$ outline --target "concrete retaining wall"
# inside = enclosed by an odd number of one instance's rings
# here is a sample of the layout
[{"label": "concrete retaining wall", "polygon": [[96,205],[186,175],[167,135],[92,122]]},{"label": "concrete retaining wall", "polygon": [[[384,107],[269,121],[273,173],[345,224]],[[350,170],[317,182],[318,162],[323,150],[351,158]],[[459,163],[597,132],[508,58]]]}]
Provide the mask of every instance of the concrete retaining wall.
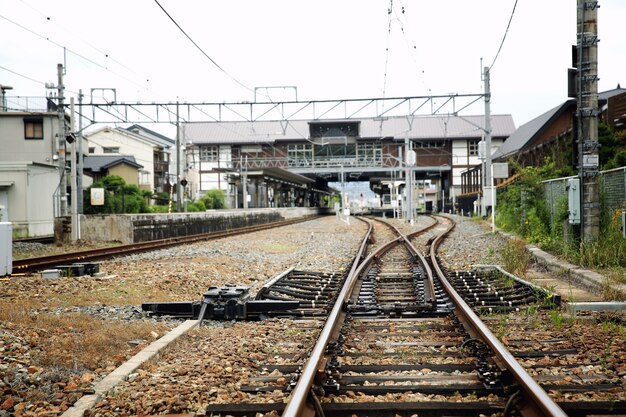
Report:
[{"label": "concrete retaining wall", "polygon": [[[203,212],[160,214],[125,214],[103,215],[80,215],[81,233],[81,239],[92,241],[116,241],[126,244],[211,232],[315,215],[321,211],[317,208],[266,208],[268,209],[230,210],[218,210]],[[70,240],[69,218],[56,218],[55,223],[55,240],[65,242]]]}]

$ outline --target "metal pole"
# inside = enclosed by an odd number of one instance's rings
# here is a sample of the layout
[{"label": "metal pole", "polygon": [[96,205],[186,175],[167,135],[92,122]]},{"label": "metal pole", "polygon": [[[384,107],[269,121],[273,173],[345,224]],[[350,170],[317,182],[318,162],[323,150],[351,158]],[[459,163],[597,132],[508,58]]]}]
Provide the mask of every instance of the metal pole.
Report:
[{"label": "metal pole", "polygon": [[408,131],[405,135],[405,177],[406,185],[405,183],[406,197],[406,205],[405,209],[406,215],[406,221],[413,225],[413,213],[412,196],[413,192],[412,187],[412,166],[413,166],[411,153],[410,152],[410,143],[408,135]]},{"label": "metal pole", "polygon": [[58,64],[57,67],[58,83],[57,87],[58,91],[58,107],[59,127],[59,131],[57,139],[57,152],[59,156],[60,186],[59,184],[60,196],[60,216],[67,216],[67,179],[65,170],[66,162],[65,148],[66,142],[65,143],[66,130],[64,104],[63,66],[63,64]]},{"label": "metal pole", "polygon": [[248,206],[248,201],[247,174],[247,155],[245,158],[245,167],[242,166],[243,171],[242,186],[243,207],[244,209],[248,209],[249,205]]},{"label": "metal pole", "polygon": [[491,179],[491,184],[490,182],[491,190],[491,208],[492,206],[491,215],[491,223],[492,233],[495,233],[495,218],[496,196],[496,190],[494,185],[493,172],[493,165],[491,165],[490,175]]},{"label": "metal pole", "polygon": [[[79,90],[78,103],[79,101],[79,112],[78,121],[79,131],[76,139],[78,142],[77,179],[77,193],[78,201],[77,208],[78,214],[84,213],[83,202],[83,135],[82,112],[82,103],[83,97],[82,90]],[[79,239],[80,237],[80,229],[79,231]],[[80,216],[79,218],[79,224],[80,222]]]},{"label": "metal pole", "polygon": [[179,104],[177,100],[176,107],[176,182],[177,208],[177,212],[181,212],[182,207],[181,206],[182,193],[180,181],[181,181],[180,170],[180,140],[179,117]]},{"label": "metal pole", "polygon": [[[71,198],[71,241],[74,242],[78,240],[80,236],[79,230],[80,226],[78,220],[77,199],[76,164],[76,139],[74,139],[71,144],[71,172],[70,176]],[[75,114],[74,101],[73,96],[70,100],[71,117],[70,115],[70,127],[73,131]]]},{"label": "metal pole", "polygon": [[492,172],[492,165],[491,156],[492,152],[491,147],[492,132],[491,123],[490,98],[490,68],[485,66],[484,71],[485,93],[485,126],[484,130],[485,136],[485,171],[484,175],[485,181],[483,185],[483,204],[486,208],[487,204],[484,192],[488,187],[492,195],[490,203],[491,205],[492,217],[495,210],[495,190],[493,189]]}]

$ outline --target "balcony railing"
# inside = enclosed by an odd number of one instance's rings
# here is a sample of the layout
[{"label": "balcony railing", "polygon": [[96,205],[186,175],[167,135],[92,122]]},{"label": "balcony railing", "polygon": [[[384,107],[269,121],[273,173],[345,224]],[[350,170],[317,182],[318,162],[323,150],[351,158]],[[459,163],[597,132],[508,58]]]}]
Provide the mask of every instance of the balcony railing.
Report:
[{"label": "balcony railing", "polygon": [[241,160],[237,159],[230,161],[219,161],[219,167],[224,168],[230,168],[235,170],[246,169],[257,169],[277,167],[282,168],[329,168],[356,167],[360,168],[369,167],[395,167],[399,165],[397,158],[385,155],[378,157],[325,157],[303,158],[291,158],[287,157],[281,158],[249,158]]},{"label": "balcony railing", "polygon": [[154,162],[154,170],[155,172],[164,173],[168,172],[169,166],[168,162]]}]

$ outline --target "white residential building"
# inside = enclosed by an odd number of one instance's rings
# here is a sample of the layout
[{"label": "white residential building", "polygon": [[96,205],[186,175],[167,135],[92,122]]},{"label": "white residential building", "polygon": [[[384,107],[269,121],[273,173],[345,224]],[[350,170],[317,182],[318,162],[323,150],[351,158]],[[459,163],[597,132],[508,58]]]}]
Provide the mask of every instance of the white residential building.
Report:
[{"label": "white residential building", "polygon": [[113,128],[108,126],[100,128],[85,135],[88,142],[88,155],[132,155],[138,164],[144,167],[139,172],[138,185],[143,189],[158,192],[167,191],[167,185],[173,183],[170,170],[171,153],[174,148],[174,141],[136,125],[126,129],[117,127]]},{"label": "white residential building", "polygon": [[[62,190],[62,179],[66,179],[69,186],[69,170],[65,171],[60,166],[66,155],[66,138],[59,138],[61,121],[57,112],[0,112],[0,136],[2,140],[2,152],[0,152],[0,211],[1,221],[8,221],[12,223],[14,237],[25,237],[51,235],[54,231],[54,217],[60,215],[61,207],[67,207],[69,200],[68,189]],[[66,177],[62,177],[62,172]]]}]

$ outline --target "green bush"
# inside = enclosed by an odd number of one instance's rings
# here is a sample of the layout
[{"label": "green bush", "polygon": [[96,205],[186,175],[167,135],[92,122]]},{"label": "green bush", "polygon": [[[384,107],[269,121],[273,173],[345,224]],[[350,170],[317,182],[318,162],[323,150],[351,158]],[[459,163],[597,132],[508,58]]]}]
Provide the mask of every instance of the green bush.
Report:
[{"label": "green bush", "polygon": [[206,210],[205,204],[201,199],[200,201],[192,202],[188,202],[187,205],[187,212],[201,212]]},{"label": "green bush", "polygon": [[544,197],[544,191],[541,181],[554,170],[554,165],[548,160],[544,166],[540,168],[532,167],[518,168],[521,175],[516,183],[508,186],[505,191],[498,194],[496,217],[496,222],[500,228],[516,234],[534,243],[538,242],[550,234],[550,215]]},{"label": "green bush", "polygon": [[220,209],[225,208],[225,199],[224,192],[219,189],[213,189],[215,190],[210,190],[204,195],[200,198],[199,202],[203,202],[205,209]]},{"label": "green bush", "polygon": [[[85,214],[100,214],[123,213],[146,213],[150,211],[148,206],[147,199],[151,194],[150,192],[141,191],[136,185],[128,185],[120,176],[112,175],[95,182],[85,192],[83,196],[84,210]],[[104,205],[100,206],[95,206],[91,205],[91,188],[104,188]]]},{"label": "green bush", "polygon": [[154,206],[150,206],[150,212],[153,213],[168,213],[169,209],[169,205],[152,205]]},{"label": "green bush", "polygon": [[[558,170],[549,159],[542,167],[515,167],[520,174],[518,181],[498,193],[496,220],[498,227],[515,234],[528,241],[537,244],[543,249],[564,257],[584,267],[599,268],[626,267],[626,241],[621,235],[619,224],[620,209],[612,213],[601,210],[600,227],[601,240],[581,242],[573,238],[573,229],[566,221],[568,217],[568,207],[567,196],[561,197],[556,203],[556,208],[552,222],[541,181],[549,179],[562,177],[563,171]],[[601,195],[601,205],[604,206],[604,196]],[[568,233],[572,238],[567,239]]]},{"label": "green bush", "polygon": [[615,211],[606,224],[601,224],[601,239],[589,242],[581,242],[577,258],[574,260],[582,266],[593,268],[601,268],[626,267],[626,239],[623,238],[620,228],[620,209]]}]

